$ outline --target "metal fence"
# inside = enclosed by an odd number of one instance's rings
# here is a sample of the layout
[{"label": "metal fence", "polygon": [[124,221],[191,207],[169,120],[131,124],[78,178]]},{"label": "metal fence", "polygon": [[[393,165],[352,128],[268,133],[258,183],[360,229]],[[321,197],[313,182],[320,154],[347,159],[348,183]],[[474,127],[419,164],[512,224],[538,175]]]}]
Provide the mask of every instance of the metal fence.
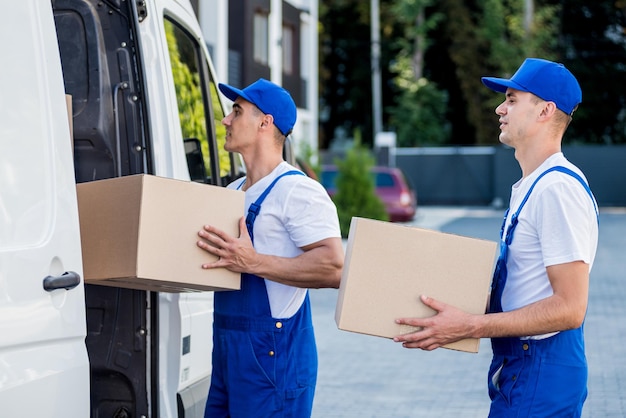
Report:
[{"label": "metal fence", "polygon": [[[490,205],[501,207],[508,204],[512,184],[520,178],[521,171],[514,157],[514,150],[504,146],[491,146],[487,147],[433,147],[382,149],[376,154],[379,164],[397,166],[403,170],[408,180],[417,192],[419,204],[430,205]],[[566,157],[584,172],[600,206],[626,206],[626,146],[618,145],[571,145],[562,147]],[[323,161],[330,161],[339,156],[336,154],[323,154]]]},{"label": "metal fence", "polygon": [[[391,150],[388,162],[401,168],[417,191],[419,202],[423,204],[462,205],[490,205],[499,206],[506,205],[510,196],[511,185],[521,177],[521,171],[514,157],[514,150],[503,146],[490,147],[401,148]],[[598,146],[578,145],[563,147],[563,152],[568,159],[579,167],[585,174],[600,206],[626,206],[626,146]]]}]

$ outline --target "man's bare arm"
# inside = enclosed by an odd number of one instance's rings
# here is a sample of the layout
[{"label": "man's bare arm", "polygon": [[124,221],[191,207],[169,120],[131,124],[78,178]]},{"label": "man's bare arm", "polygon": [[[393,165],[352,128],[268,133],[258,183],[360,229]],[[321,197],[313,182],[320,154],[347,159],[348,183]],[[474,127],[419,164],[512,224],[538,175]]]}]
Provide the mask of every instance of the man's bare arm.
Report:
[{"label": "man's bare arm", "polygon": [[589,274],[589,266],[581,261],[547,267],[547,271],[554,293],[549,297],[514,311],[482,315],[469,314],[439,301],[425,297],[421,301],[436,311],[437,315],[427,318],[398,318],[397,323],[420,327],[419,331],[395,337],[394,341],[403,343],[404,347],[430,350],[466,338],[519,337],[537,335],[577,328],[582,324],[587,309]]},{"label": "man's bare arm", "polygon": [[281,283],[302,288],[338,288],[340,281],[344,258],[343,246],[340,237],[328,238],[306,246],[302,247],[303,253],[292,258],[261,254],[256,252],[249,237],[245,223],[245,218],[240,219],[240,237],[236,238],[215,227],[207,225],[198,234],[204,240],[198,241],[197,245],[206,251],[219,257],[217,261],[204,264],[203,268],[214,268],[223,267],[232,271],[253,274]]}]

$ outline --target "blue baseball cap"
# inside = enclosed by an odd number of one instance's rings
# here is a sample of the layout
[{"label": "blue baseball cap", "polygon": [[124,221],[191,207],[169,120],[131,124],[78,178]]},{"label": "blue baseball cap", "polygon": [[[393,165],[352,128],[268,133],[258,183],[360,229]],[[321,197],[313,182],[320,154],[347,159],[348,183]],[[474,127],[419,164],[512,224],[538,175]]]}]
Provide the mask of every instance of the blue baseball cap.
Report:
[{"label": "blue baseball cap", "polygon": [[561,64],[538,58],[527,58],[511,78],[507,79],[491,77],[482,77],[483,84],[496,92],[503,93],[509,88],[531,93],[546,101],[553,101],[558,108],[570,116],[582,100],[582,92],[578,82],[572,73]]},{"label": "blue baseball cap", "polygon": [[233,101],[240,97],[253,104],[259,108],[264,114],[272,115],[274,119],[274,123],[281,133],[286,136],[290,134],[296,121],[296,106],[290,94],[283,88],[265,79],[261,78],[242,90],[233,87],[222,83],[218,84],[220,91],[228,98]]}]

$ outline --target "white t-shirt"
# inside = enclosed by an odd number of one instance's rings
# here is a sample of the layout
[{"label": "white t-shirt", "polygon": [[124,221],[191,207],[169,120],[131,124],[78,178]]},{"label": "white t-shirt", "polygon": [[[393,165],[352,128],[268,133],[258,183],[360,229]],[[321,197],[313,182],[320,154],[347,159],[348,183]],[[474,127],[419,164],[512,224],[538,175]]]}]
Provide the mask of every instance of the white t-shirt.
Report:
[{"label": "white t-shirt", "polygon": [[[302,253],[301,247],[332,237],[341,237],[336,207],[321,184],[315,180],[303,175],[287,175],[278,180],[261,205],[261,209],[254,223],[254,247],[258,253],[286,257],[295,257]],[[294,315],[303,303],[307,289],[290,286],[265,279],[265,282],[273,318],[288,318]],[[268,175],[247,189],[245,195],[245,215],[251,204],[255,202],[276,177],[295,168],[286,162],[282,162]],[[243,179],[238,179],[227,187],[235,189],[242,183]]]},{"label": "white t-shirt", "polygon": [[[556,171],[547,174],[538,181],[518,218],[519,222],[514,232],[507,260],[507,279],[502,298],[502,306],[504,311],[514,310],[553,295],[546,269],[549,266],[581,260],[588,264],[590,271],[595,257],[598,238],[598,224],[594,203],[580,182],[569,174]],[[570,169],[586,180],[581,171],[567,160],[561,152],[550,157],[530,175],[514,184],[512,188],[509,213],[505,230],[509,228],[511,217],[516,211],[535,179],[548,168],[559,165]]]}]

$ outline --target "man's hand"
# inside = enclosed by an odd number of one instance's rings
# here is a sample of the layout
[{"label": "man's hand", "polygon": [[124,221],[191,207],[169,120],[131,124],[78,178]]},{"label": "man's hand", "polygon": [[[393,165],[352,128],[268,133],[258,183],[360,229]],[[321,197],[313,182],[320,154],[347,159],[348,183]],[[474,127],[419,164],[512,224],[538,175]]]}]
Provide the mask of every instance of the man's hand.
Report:
[{"label": "man's hand", "polygon": [[239,221],[240,237],[236,238],[231,236],[225,232],[211,225],[206,225],[197,233],[202,239],[197,242],[197,246],[206,251],[218,257],[216,261],[203,264],[202,268],[207,269],[223,267],[234,272],[248,272],[253,271],[253,266],[258,265],[257,254],[254,248],[248,233],[244,216]]},{"label": "man's hand", "polygon": [[427,306],[436,311],[436,315],[426,318],[401,318],[396,320],[396,324],[407,325],[420,328],[417,331],[394,337],[394,342],[401,342],[404,348],[418,348],[429,351],[433,350],[442,346],[470,337],[472,328],[472,320],[474,316],[437,300],[426,296],[421,296],[421,301]]}]

